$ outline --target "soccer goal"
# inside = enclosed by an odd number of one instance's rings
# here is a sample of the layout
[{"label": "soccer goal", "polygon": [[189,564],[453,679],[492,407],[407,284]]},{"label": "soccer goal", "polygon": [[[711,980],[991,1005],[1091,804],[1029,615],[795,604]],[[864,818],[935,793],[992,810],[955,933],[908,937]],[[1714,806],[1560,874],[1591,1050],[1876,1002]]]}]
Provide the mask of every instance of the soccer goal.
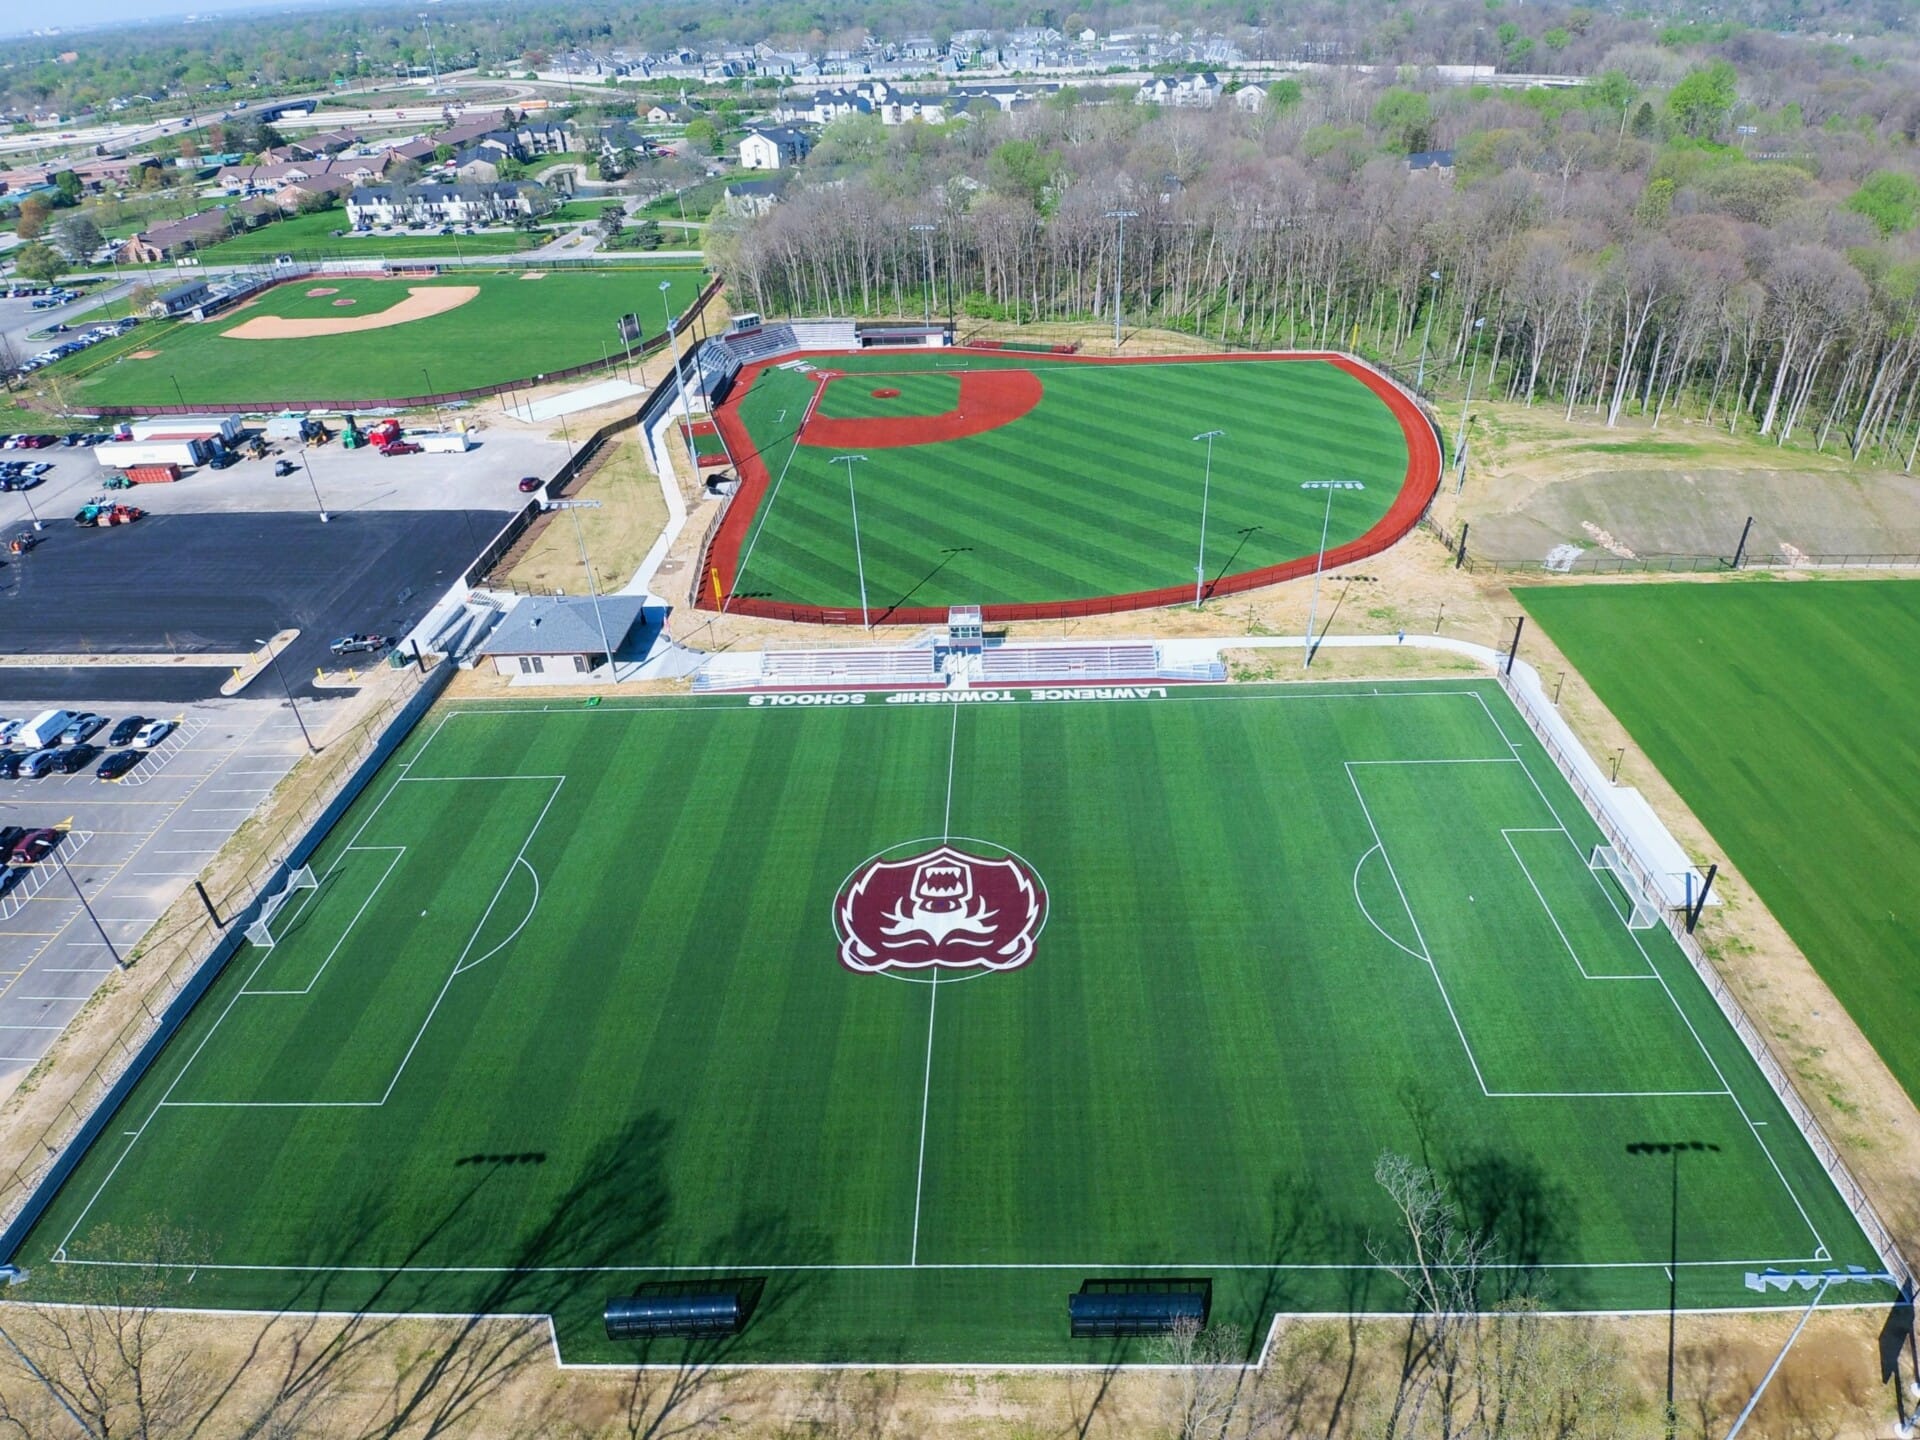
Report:
[{"label": "soccer goal", "polygon": [[278,892],[268,897],[258,918],[247,927],[244,933],[249,942],[261,948],[272,948],[276,942],[272,929],[272,923],[296,891],[303,889],[317,889],[317,881],[310,867],[302,866],[291,873],[285,886]]},{"label": "soccer goal", "polygon": [[1603,873],[1611,877],[1631,906],[1625,917],[1629,930],[1644,930],[1656,927],[1662,918],[1659,906],[1637,881],[1623,858],[1615,847],[1608,845],[1595,845],[1589,857],[1589,868],[1597,877]]}]

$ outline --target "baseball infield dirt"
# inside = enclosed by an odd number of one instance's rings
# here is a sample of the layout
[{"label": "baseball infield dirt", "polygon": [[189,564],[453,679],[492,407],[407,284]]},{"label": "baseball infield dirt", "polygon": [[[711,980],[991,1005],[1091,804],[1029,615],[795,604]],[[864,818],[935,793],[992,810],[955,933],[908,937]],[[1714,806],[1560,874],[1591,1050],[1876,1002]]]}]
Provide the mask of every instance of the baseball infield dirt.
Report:
[{"label": "baseball infield dirt", "polygon": [[394,326],[443,314],[465,304],[479,294],[478,286],[410,287],[406,298],[378,313],[355,317],[325,318],[294,318],[260,315],[222,333],[225,338],[260,340],[311,338],[356,333]]}]

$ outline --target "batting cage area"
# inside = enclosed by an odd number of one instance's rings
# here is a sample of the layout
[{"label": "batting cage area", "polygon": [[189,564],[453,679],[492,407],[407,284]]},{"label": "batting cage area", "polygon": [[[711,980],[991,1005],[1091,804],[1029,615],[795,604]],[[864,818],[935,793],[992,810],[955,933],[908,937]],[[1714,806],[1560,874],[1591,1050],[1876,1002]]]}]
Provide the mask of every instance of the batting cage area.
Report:
[{"label": "batting cage area", "polygon": [[709,548],[700,604],[737,613],[819,622],[938,623],[949,604],[983,604],[989,620],[1048,618],[1205,600],[1311,572],[1324,545],[1333,565],[1380,552],[1412,527],[1439,483],[1440,443],[1417,405],[1380,374],[1349,358],[1315,354],[1104,359],[960,349],[799,355],[747,365],[714,418],[743,482]]},{"label": "batting cage area", "polygon": [[[156,1272],[167,1303],[204,1308],[551,1315],[568,1362],[672,1361],[694,1342],[728,1362],[1100,1362],[1119,1356],[1141,1281],[1258,1339],[1274,1312],[1394,1312],[1407,1296],[1384,1263],[1409,1247],[1376,1170],[1387,1155],[1430,1166],[1494,1251],[1483,1298],[1578,1312],[1805,1303],[1749,1284],[1752,1271],[1879,1263],[1836,1188],[1664,925],[1650,924],[1574,794],[1495,682],[827,694],[445,707],[433,713],[335,828],[262,937],[241,950],[55,1197],[25,1245],[23,1299],[84,1294],[94,1266]],[[706,1324],[719,1340],[658,1339],[662,1313]]]}]

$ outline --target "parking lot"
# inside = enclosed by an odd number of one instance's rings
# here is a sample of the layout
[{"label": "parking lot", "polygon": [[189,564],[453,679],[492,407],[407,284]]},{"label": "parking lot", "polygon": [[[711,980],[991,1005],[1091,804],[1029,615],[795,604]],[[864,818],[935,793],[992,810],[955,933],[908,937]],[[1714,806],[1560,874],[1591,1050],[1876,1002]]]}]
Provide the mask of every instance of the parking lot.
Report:
[{"label": "parking lot", "polygon": [[[56,1039],[98,985],[193,879],[305,752],[301,734],[285,702],[241,699],[191,704],[171,709],[159,718],[179,718],[180,728],[119,782],[98,781],[91,765],[70,776],[53,775],[37,780],[0,781],[0,813],[6,823],[31,826],[71,824],[57,855],[32,867],[0,896],[0,1092],[10,1090]],[[118,720],[130,712],[125,705],[102,701],[83,707],[63,702],[65,708],[90,708]],[[16,717],[44,706],[8,701],[0,709]],[[327,701],[306,711],[310,725],[325,725]],[[76,883],[98,919],[98,931],[75,895]]]}]

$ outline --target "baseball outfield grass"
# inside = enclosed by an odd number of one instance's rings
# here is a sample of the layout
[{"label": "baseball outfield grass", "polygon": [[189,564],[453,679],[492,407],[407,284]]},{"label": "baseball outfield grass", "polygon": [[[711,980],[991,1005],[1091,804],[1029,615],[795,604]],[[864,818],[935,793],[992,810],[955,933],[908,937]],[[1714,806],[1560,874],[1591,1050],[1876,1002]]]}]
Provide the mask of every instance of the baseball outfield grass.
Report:
[{"label": "baseball outfield grass", "polygon": [[1586,866],[1597,832],[1492,682],[1226,689],[924,694],[441,708],[376,778],[315,857],[319,889],[297,892],[276,921],[277,945],[242,949],[46,1211],[18,1258],[32,1273],[19,1297],[51,1299],[161,1257],[182,1305],[551,1314],[569,1360],[632,1360],[598,1325],[604,1301],[645,1281],[693,1278],[758,1294],[752,1322],[723,1352],[738,1361],[1087,1361],[1111,1352],[1067,1337],[1065,1297],[1088,1277],[1209,1276],[1216,1318],[1261,1333],[1270,1312],[1393,1310],[1405,1301],[1368,1247],[1404,1248],[1374,1168],[1387,1150],[1428,1163],[1499,1252],[1487,1298],[1530,1294],[1552,1309],[1650,1308],[1690,1306],[1761,1304],[1740,1277],[1761,1264],[1874,1263],[1865,1241],[1802,1139],[1666,932],[1628,930],[1620,893]]},{"label": "baseball outfield grass", "polygon": [[[1023,354],[917,352],[820,357],[813,363],[840,374],[817,393],[818,375],[796,368],[766,368],[721,418],[730,443],[766,476],[739,552],[734,594],[775,603],[858,609],[863,569],[868,608],[883,617],[900,607],[1055,602],[1194,585],[1197,570],[1208,582],[1317,554],[1324,527],[1330,549],[1355,540],[1381,521],[1409,482],[1409,443],[1397,415],[1364,381],[1328,362],[1310,359],[1109,365]],[[982,371],[1023,372],[1040,392],[1033,408],[958,436],[998,396],[963,397],[961,380]],[[862,424],[894,430],[884,448],[861,441]],[[912,426],[931,420],[927,437],[913,439]],[[849,476],[843,454],[863,454]],[[1326,480],[1351,488],[1302,488]]]},{"label": "baseball outfield grass", "polygon": [[[275,287],[244,307],[222,313],[205,322],[144,325],[117,341],[89,349],[45,374],[61,376],[72,407],[185,404],[216,406],[392,399],[462,390],[533,377],[618,353],[617,321],[624,312],[638,312],[649,337],[665,329],[659,282],[669,281],[668,303],[676,316],[695,300],[703,280],[700,270],[659,267],[602,271],[460,273],[430,278],[356,279],[315,276]],[[357,333],[292,339],[241,339],[226,333],[256,318],[366,318],[406,300],[410,290],[477,286],[474,298],[439,315]]]},{"label": "baseball outfield grass", "polygon": [[1920,992],[1913,980],[1915,878],[1920,872],[1920,582],[1821,580],[1811,583],[1592,585],[1523,589],[1516,592],[1714,837],[1827,982],[1912,1097],[1920,1100]]}]

